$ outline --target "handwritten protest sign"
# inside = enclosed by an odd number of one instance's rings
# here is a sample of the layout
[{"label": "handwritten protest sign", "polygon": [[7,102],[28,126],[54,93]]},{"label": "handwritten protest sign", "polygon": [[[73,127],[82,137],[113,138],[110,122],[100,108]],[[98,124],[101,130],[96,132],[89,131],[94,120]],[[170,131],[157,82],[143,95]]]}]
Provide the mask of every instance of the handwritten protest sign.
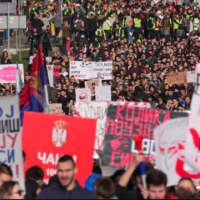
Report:
[{"label": "handwritten protest sign", "polygon": [[[56,103],[58,104],[49,104],[49,114],[53,114],[62,115],[64,114],[62,108],[62,104]],[[46,108],[46,113],[48,113],[47,109]]]},{"label": "handwritten protest sign", "polygon": [[196,81],[196,72],[194,71],[188,71],[187,74],[187,82],[190,83],[195,83]]},{"label": "handwritten protest sign", "polygon": [[135,143],[133,140],[133,136],[140,135],[144,137],[143,144],[143,151],[146,160],[152,163],[155,163],[155,152],[154,129],[158,127],[162,123],[174,118],[181,117],[179,116],[185,117],[189,114],[185,113],[181,113],[153,109],[123,106],[116,106],[110,105],[108,109],[107,116],[105,135],[105,139],[103,151],[103,156],[102,165],[106,166],[126,168],[130,166],[136,153],[138,153]]},{"label": "handwritten protest sign", "polygon": [[145,107],[150,108],[150,104],[148,103],[127,102],[92,102],[90,103],[85,104],[81,103],[76,103],[75,108],[76,106],[76,114],[78,117],[89,118],[97,119],[96,136],[95,145],[95,149],[98,150],[103,150],[104,139],[105,135],[105,128],[107,117],[107,110],[110,104],[111,105],[125,105],[133,107],[137,106],[138,107]]},{"label": "handwritten protest sign", "polygon": [[112,80],[112,62],[91,62],[75,61],[71,61],[70,64],[70,77],[73,76],[77,79],[86,79],[84,80],[93,79],[97,79]]},{"label": "handwritten protest sign", "polygon": [[112,62],[95,62],[94,65],[95,63],[94,68],[94,75],[95,79],[111,80],[112,80]]},{"label": "handwritten protest sign", "polygon": [[85,72],[86,70],[85,78],[86,80],[94,78],[94,62],[85,62]]},{"label": "handwritten protest sign", "polygon": [[98,102],[111,101],[111,86],[97,86],[96,88],[95,86],[95,91],[96,101]]},{"label": "handwritten protest sign", "polygon": [[59,76],[60,78],[60,68],[62,67],[58,66],[54,66],[53,69],[54,83],[54,84],[58,84],[60,81]]},{"label": "handwritten protest sign", "polygon": [[47,66],[47,70],[49,81],[49,83],[50,87],[54,87],[54,65],[47,65],[46,68]]},{"label": "handwritten protest sign", "polygon": [[47,184],[50,177],[56,174],[57,170],[57,162],[59,158],[63,155],[69,155],[73,157],[75,161],[77,169],[76,179],[83,186],[87,178],[91,175],[93,166],[93,159],[94,145],[96,126],[96,119],[91,119],[77,118],[69,116],[53,115],[45,114],[41,113],[25,112],[24,119],[23,133],[22,138],[23,148],[27,156],[25,168],[25,171],[33,166],[39,166],[43,169],[44,173],[44,179]]},{"label": "handwritten protest sign", "polygon": [[[7,64],[9,65],[0,65],[0,84],[3,83],[16,83],[16,77],[17,69],[17,65],[11,64]],[[24,83],[24,69],[23,64],[18,64],[19,68],[23,83]]]},{"label": "handwritten protest sign", "polygon": [[196,180],[200,179],[200,173],[189,173],[191,172],[188,168],[184,166],[185,160],[185,150],[187,131],[189,127],[189,118],[178,118],[166,122],[160,125],[154,132],[155,132],[156,154],[156,165],[157,169],[161,170],[168,176],[168,180],[167,187],[177,185],[178,181],[182,178],[185,177],[189,177],[195,180]]},{"label": "handwritten protest sign", "polygon": [[90,89],[86,88],[82,89],[76,89],[76,102],[79,103],[90,103],[91,101],[91,93]]},{"label": "handwritten protest sign", "polygon": [[182,84],[187,83],[187,72],[180,72],[178,73],[172,73],[168,74],[167,78],[168,84],[172,85],[176,84],[178,85]]},{"label": "handwritten protest sign", "polygon": [[76,78],[74,79],[85,79],[86,76],[85,63],[84,61],[70,61],[70,77],[73,76]]},{"label": "handwritten protest sign", "polygon": [[22,155],[22,151],[20,125],[19,101],[19,96],[14,96],[16,97],[2,98],[0,100],[0,125],[1,123],[0,130],[0,156],[0,164],[6,164],[10,166],[13,173],[13,180],[18,181],[21,187],[24,189],[23,167]]},{"label": "handwritten protest sign", "polygon": [[94,96],[95,94],[95,87],[98,86],[102,86],[102,84],[100,80],[92,80],[90,81],[85,81],[85,87],[90,89],[91,91],[91,96]]}]

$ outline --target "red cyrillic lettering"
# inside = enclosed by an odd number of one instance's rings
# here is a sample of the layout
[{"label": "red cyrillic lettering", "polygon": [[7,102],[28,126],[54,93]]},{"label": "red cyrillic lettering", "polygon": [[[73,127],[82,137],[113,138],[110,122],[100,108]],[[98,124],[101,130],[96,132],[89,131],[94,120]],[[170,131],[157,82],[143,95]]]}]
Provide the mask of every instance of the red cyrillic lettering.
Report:
[{"label": "red cyrillic lettering", "polygon": [[111,162],[110,166],[115,167],[119,167],[119,164],[116,164],[115,161],[115,157],[116,155],[120,155],[120,152],[112,152],[111,158]]},{"label": "red cyrillic lettering", "polygon": [[[118,121],[117,123],[116,121],[115,128],[115,135],[123,135],[123,121]],[[120,125],[120,129],[118,133],[118,125]]]},{"label": "red cyrillic lettering", "polygon": [[[125,122],[125,129],[128,129],[130,131],[128,133],[124,133],[124,136],[130,136],[128,137],[132,136],[133,130],[133,122]],[[130,123],[130,125],[127,124]]]}]

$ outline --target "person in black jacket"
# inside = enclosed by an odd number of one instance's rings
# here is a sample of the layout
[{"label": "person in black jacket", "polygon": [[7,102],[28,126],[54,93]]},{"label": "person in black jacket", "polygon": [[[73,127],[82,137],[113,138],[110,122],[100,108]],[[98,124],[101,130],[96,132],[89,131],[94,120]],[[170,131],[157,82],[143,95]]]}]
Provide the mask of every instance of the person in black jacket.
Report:
[{"label": "person in black jacket", "polygon": [[31,25],[34,26],[32,27],[37,29],[38,36],[39,34],[40,36],[43,30],[42,29],[42,28],[44,25],[43,21],[40,19],[39,20],[39,16],[36,16]]},{"label": "person in black jacket", "polygon": [[95,195],[92,193],[82,188],[79,184],[75,179],[75,175],[77,172],[73,158],[70,156],[64,155],[66,156],[63,156],[59,159],[58,164],[57,174],[59,181],[54,183],[49,187],[43,190],[37,197],[37,199],[97,199]]},{"label": "person in black jacket", "polygon": [[51,38],[50,30],[49,32],[49,28],[48,25],[44,31],[41,36],[40,43],[42,46],[45,58],[46,57],[48,57],[48,51],[51,50],[52,50],[52,46],[50,36]]},{"label": "person in black jacket", "polygon": [[95,17],[95,13],[91,12],[88,14],[87,28],[88,36],[89,34],[88,41],[89,39],[88,43],[89,47],[93,42],[94,45],[95,37],[95,32],[97,29],[97,25]]}]

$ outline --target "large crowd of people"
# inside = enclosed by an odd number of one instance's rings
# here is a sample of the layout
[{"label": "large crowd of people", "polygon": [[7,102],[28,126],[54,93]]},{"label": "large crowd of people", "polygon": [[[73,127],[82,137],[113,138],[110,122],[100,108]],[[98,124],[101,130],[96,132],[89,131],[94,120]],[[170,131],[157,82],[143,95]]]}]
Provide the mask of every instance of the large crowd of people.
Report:
[{"label": "large crowd of people", "polygon": [[[27,44],[30,44],[30,58],[34,57],[38,48],[42,45],[44,56],[48,64],[61,65],[59,83],[54,85],[57,93],[55,102],[62,103],[62,108],[66,115],[75,115],[75,88],[85,88],[84,80],[77,80],[74,76],[70,77],[70,61],[92,61],[97,62],[112,61],[112,80],[101,80],[103,86],[111,85],[112,101],[149,102],[152,108],[175,111],[190,111],[191,98],[194,91],[194,83],[186,83],[178,85],[171,85],[168,80],[168,73],[195,71],[196,65],[199,61],[200,51],[200,16],[199,3],[192,0],[167,1],[145,0],[101,0],[87,0],[76,4],[70,0],[64,1],[60,12],[58,8],[59,4],[57,0],[51,1],[46,6],[43,1],[34,0],[27,3],[29,8],[26,34],[27,38]],[[49,186],[43,183],[44,173],[41,168],[35,166],[27,171],[25,183],[26,187],[25,199],[57,199],[92,199],[96,198],[103,199],[156,199],[175,198],[186,199],[199,197],[199,183],[195,183],[188,177],[182,178],[176,186],[167,188],[167,176],[149,163],[145,163],[146,178],[147,188],[142,185],[139,163],[143,160],[143,155],[137,155],[128,170],[119,170],[111,177],[103,177],[100,166],[93,165],[93,173],[85,185],[84,190],[75,179],[76,167],[72,158],[68,156],[61,157],[58,163],[58,174],[50,179]],[[17,183],[12,181],[12,172],[8,166],[0,164],[0,199],[16,199],[24,198],[24,194]],[[1,84],[0,89],[0,96],[10,96],[14,94],[15,85]],[[5,51],[1,58],[2,64],[12,64],[12,57]],[[49,56],[52,49],[52,43],[60,44],[60,49],[54,52],[54,56]],[[25,76],[25,83],[27,82],[31,74],[31,61]]]}]

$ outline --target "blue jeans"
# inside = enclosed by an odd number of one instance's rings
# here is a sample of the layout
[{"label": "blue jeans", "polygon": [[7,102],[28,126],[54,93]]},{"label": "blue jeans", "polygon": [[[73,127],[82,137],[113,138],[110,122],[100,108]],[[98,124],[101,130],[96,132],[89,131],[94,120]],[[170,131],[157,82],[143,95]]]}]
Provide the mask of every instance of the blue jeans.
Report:
[{"label": "blue jeans", "polygon": [[8,39],[8,31],[9,30],[5,29],[3,35],[3,41],[9,40]]},{"label": "blue jeans", "polygon": [[[131,26],[127,28],[128,37],[128,41],[133,41],[133,37],[131,33],[133,32],[131,32],[132,28]],[[130,36],[130,34],[131,34],[131,35]]]},{"label": "blue jeans", "polygon": [[57,41],[57,37],[61,29],[62,28],[55,28],[55,31],[54,42],[58,41],[59,44],[60,39],[59,37]]}]

